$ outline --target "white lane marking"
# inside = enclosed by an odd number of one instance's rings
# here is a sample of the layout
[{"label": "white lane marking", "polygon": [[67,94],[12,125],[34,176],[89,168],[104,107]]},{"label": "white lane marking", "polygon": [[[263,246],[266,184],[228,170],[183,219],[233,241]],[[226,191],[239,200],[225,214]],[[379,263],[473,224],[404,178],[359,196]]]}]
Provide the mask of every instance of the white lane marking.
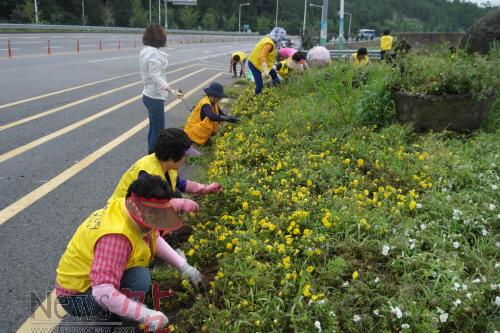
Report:
[{"label": "white lane marking", "polygon": [[[11,48],[11,50],[18,50],[21,48]],[[0,49],[0,51],[8,51],[8,49]]]},{"label": "white lane marking", "polygon": [[133,55],[133,56],[115,57],[111,58],[107,58],[95,60],[90,60],[87,62],[92,63],[108,61],[124,59],[131,58],[137,58],[140,56],[138,55]]},{"label": "white lane marking", "polygon": [[20,44],[39,44],[43,42],[41,41],[33,41],[17,42],[12,42],[11,40],[11,44],[17,44],[15,45]]}]

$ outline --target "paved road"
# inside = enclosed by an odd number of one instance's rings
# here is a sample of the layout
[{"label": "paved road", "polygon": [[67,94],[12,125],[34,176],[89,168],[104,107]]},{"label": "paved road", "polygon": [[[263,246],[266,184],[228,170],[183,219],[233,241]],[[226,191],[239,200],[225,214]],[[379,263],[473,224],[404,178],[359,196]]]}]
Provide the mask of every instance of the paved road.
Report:
[{"label": "paved road", "polygon": [[[138,48],[112,51],[35,57],[31,56],[0,60],[0,177],[0,251],[3,268],[0,273],[1,309],[0,332],[16,332],[36,307],[31,307],[30,292],[34,292],[41,298],[53,288],[56,265],[68,241],[79,224],[94,210],[103,206],[123,172],[137,159],[146,153],[147,122],[140,124],[148,118],[140,97],[142,88],[138,71]],[[202,88],[218,75],[215,79],[229,85],[232,79],[228,74],[229,52],[236,50],[249,50],[254,44],[250,42],[182,45],[167,49],[170,66],[168,79],[174,88],[180,88],[189,95],[185,100],[192,107],[202,94]],[[188,113],[185,106],[171,99],[166,118],[167,126],[183,126]]]},{"label": "paved road", "polygon": [[[142,34],[92,33],[51,33],[23,34],[0,34],[0,59],[8,57],[8,46],[10,41],[11,53],[12,57],[40,55],[48,55],[49,49],[51,54],[77,53],[78,48],[81,53],[93,51],[108,51],[122,49],[127,49],[140,48],[142,45]],[[180,45],[200,43],[219,43],[223,44],[257,40],[259,36],[238,36],[222,35],[218,36],[182,34],[174,35],[168,35],[167,42],[167,47],[175,47]]]}]

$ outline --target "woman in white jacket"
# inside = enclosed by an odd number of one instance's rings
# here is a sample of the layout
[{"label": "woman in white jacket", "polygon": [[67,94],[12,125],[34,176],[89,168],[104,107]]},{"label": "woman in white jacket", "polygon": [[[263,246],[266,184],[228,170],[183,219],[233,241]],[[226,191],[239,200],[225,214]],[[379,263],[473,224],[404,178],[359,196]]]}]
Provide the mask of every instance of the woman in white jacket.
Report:
[{"label": "woman in white jacket", "polygon": [[152,24],[145,29],[142,39],[144,46],[140,53],[140,60],[139,58],[141,77],[144,85],[143,94],[143,102],[148,110],[149,118],[150,122],[148,135],[147,139],[148,143],[148,155],[153,152],[155,144],[159,131],[165,127],[164,105],[169,93],[175,94],[177,98],[182,98],[184,94],[170,87],[166,79],[167,67],[168,65],[167,54],[158,49],[165,46],[167,37],[163,27],[157,24]]}]

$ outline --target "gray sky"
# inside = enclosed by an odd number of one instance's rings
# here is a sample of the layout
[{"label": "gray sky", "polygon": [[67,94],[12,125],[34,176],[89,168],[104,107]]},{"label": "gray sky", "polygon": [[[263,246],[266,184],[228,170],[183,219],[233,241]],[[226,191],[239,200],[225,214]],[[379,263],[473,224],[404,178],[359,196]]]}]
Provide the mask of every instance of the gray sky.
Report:
[{"label": "gray sky", "polygon": [[[486,1],[484,0],[469,0],[467,1],[472,2],[480,4]],[[490,2],[494,5],[500,5],[500,0],[490,0]]]}]

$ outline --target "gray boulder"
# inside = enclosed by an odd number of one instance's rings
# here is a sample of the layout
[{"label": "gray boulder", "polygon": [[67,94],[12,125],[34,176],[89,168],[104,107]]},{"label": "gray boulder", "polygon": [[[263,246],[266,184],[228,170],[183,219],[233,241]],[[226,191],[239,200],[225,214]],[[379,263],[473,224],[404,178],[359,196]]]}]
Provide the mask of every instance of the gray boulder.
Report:
[{"label": "gray boulder", "polygon": [[460,47],[466,49],[470,53],[477,52],[483,54],[487,54],[489,51],[493,41],[500,42],[500,10],[496,10],[478,19],[468,30],[466,34],[462,39]]}]

